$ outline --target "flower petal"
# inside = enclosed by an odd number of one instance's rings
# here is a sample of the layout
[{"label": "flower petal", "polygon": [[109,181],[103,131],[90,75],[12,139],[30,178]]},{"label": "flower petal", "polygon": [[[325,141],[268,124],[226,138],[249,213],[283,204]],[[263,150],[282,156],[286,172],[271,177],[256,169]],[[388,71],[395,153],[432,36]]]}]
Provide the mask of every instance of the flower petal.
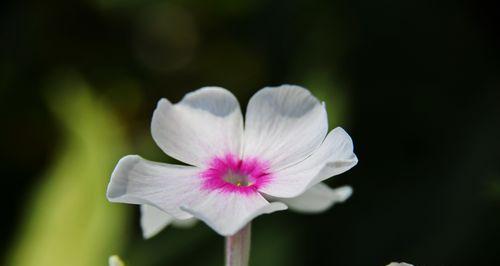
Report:
[{"label": "flower petal", "polygon": [[387,265],[388,266],[413,266],[413,265],[406,263],[403,262],[399,263],[393,262]]},{"label": "flower petal", "polygon": [[229,153],[240,155],[243,131],[243,120],[239,103],[232,93],[222,88],[216,87],[206,87],[187,94],[179,103],[173,104],[165,99],[160,100],[154,113],[151,126],[152,136],[159,147],[168,155],[183,162],[198,166],[204,166],[212,157]]},{"label": "flower petal", "polygon": [[274,175],[274,179],[265,186],[261,187],[259,191],[274,197],[287,198],[295,197],[301,194],[307,189],[324,180],[332,176],[340,174],[352,168],[358,162],[357,158],[353,152],[353,144],[351,138],[342,128],[338,127],[331,131],[318,149],[310,156],[301,162],[277,172]]},{"label": "flower petal", "polygon": [[354,148],[352,139],[344,129],[340,127],[338,127],[331,131],[331,139],[327,141],[325,138],[325,145],[329,145],[329,149],[334,152],[330,154],[327,162],[316,176],[311,186],[327,179],[333,176],[341,174],[347,171],[356,165],[358,161],[357,157],[354,153]]},{"label": "flower petal", "polygon": [[109,257],[108,262],[109,266],[125,266],[125,265],[118,255],[113,255]]},{"label": "flower petal", "polygon": [[134,204],[147,204],[156,207],[178,219],[186,219],[193,216],[181,210],[180,205],[186,200],[192,197],[197,193],[196,190],[200,185],[201,181],[198,175],[201,170],[197,167],[166,164],[158,163],[145,160],[136,155],[129,155],[121,159],[113,172],[107,191],[107,197],[109,201]]},{"label": "flower petal", "polygon": [[235,234],[249,222],[259,215],[287,209],[285,204],[278,202],[269,203],[258,193],[249,194],[231,193],[223,192],[215,190],[210,192],[201,192],[196,199],[181,207],[181,208],[195,217],[203,221],[220,235],[227,236]]},{"label": "flower petal", "polygon": [[166,213],[155,207],[148,205],[144,204],[140,206],[141,213],[141,217],[140,222],[142,230],[143,236],[146,239],[150,238],[156,235],[174,220],[172,216]]},{"label": "flower petal", "polygon": [[257,157],[270,162],[272,169],[277,170],[296,163],[302,160],[312,153],[323,141],[328,129],[327,115],[324,106],[307,90],[301,87],[288,85],[277,87],[267,87],[257,92],[250,100],[247,108],[245,126],[244,157]]},{"label": "flower petal", "polygon": [[323,183],[319,183],[305,191],[304,193],[296,197],[292,198],[278,198],[277,200],[282,202],[286,204],[290,209],[298,212],[309,213],[317,213],[322,212],[326,210],[336,203],[340,203],[345,201],[351,196],[352,192],[352,188],[349,186],[345,186],[334,189],[332,189]]},{"label": "flower petal", "polygon": [[153,206],[145,204],[140,206],[141,213],[141,217],[140,221],[144,239],[149,239],[157,234],[170,224],[176,227],[189,227],[193,226],[196,222],[196,218],[190,218],[182,220],[176,219],[170,215]]},{"label": "flower petal", "polygon": [[172,221],[172,225],[175,227],[180,228],[188,228],[194,226],[198,221],[196,218],[192,217],[191,218],[185,219],[175,219]]}]

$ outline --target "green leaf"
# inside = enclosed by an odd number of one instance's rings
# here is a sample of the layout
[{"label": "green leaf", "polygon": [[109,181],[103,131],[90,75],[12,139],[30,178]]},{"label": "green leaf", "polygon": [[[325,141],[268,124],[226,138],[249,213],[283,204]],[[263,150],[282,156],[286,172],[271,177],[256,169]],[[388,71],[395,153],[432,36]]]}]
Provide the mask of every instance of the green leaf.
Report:
[{"label": "green leaf", "polygon": [[63,127],[61,144],[51,166],[36,185],[25,209],[24,224],[20,226],[18,237],[9,258],[8,265],[19,266],[88,266],[105,265],[110,255],[119,253],[126,236],[126,210],[122,205],[108,203],[105,192],[109,177],[118,159],[125,154],[127,146],[123,130],[107,104],[92,94],[90,89],[79,77],[71,76],[52,83],[50,87],[56,88],[55,93],[48,95],[49,106]]}]

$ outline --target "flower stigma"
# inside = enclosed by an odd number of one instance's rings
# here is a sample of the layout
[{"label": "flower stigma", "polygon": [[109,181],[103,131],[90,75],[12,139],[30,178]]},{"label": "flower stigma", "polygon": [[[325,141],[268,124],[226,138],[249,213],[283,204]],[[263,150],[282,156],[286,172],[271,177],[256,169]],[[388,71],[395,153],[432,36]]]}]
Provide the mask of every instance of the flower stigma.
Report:
[{"label": "flower stigma", "polygon": [[255,182],[254,178],[252,178],[252,177],[232,170],[228,170],[226,174],[223,176],[223,180],[227,182],[235,185],[239,187],[241,186],[245,187],[252,186]]},{"label": "flower stigma", "polygon": [[251,158],[241,159],[232,154],[228,154],[218,157],[214,157],[211,161],[208,168],[200,174],[204,181],[203,188],[206,190],[216,190],[224,192],[228,192],[246,194],[256,193],[258,189],[266,184],[273,177],[269,171],[266,163],[256,158]]}]

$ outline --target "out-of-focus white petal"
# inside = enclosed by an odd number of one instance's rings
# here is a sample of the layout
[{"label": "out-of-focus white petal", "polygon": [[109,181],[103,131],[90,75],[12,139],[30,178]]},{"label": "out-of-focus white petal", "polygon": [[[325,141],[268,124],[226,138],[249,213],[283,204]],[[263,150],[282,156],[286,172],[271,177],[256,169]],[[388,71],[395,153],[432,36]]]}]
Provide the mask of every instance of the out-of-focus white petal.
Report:
[{"label": "out-of-focus white petal", "polygon": [[113,255],[111,256],[110,256],[108,261],[109,265],[110,266],[125,266],[125,265],[121,259],[117,255]]},{"label": "out-of-focus white petal", "polygon": [[183,162],[197,166],[204,166],[214,156],[219,156],[228,153],[239,155],[241,151],[243,132],[243,121],[240,107],[238,101],[232,93],[222,88],[216,87],[206,87],[187,94],[179,103],[173,104],[165,99],[160,100],[154,113],[151,126],[152,136],[159,147],[168,155]]},{"label": "out-of-focus white petal", "polygon": [[191,227],[196,223],[196,219],[194,217],[183,220],[176,219],[170,215],[153,206],[144,204],[140,206],[141,213],[141,217],[140,221],[143,234],[143,237],[146,239],[153,237],[170,224],[176,227]]},{"label": "out-of-focus white petal", "polygon": [[142,230],[143,236],[146,239],[153,237],[157,234],[175,219],[170,215],[153,206],[143,204],[140,206],[141,212],[141,217],[140,222]]},{"label": "out-of-focus white petal", "polygon": [[278,198],[277,200],[282,202],[286,204],[290,209],[298,212],[311,213],[318,213],[326,210],[336,203],[340,203],[345,201],[351,196],[352,192],[352,188],[349,186],[345,186],[334,189],[330,188],[325,183],[319,183],[305,191],[304,193],[296,197],[292,198]]},{"label": "out-of-focus white petal", "polygon": [[402,263],[393,262],[387,265],[388,266],[414,266],[412,265],[407,263],[401,262]]},{"label": "out-of-focus white petal", "polygon": [[198,221],[196,218],[192,217],[191,218],[185,219],[179,220],[181,219],[175,219],[172,221],[172,225],[175,227],[182,228],[188,228],[194,226]]},{"label": "out-of-focus white petal", "polygon": [[153,237],[166,227],[167,225],[171,224],[176,227],[190,227],[196,224],[196,219],[193,217],[186,219],[182,220],[176,219],[170,215],[159,209],[155,207],[145,204],[141,205],[141,220],[142,236],[146,239]]},{"label": "out-of-focus white petal", "polygon": [[353,144],[351,138],[342,128],[338,127],[331,131],[318,149],[310,156],[301,162],[277,172],[273,174],[274,179],[258,190],[273,197],[288,198],[296,197],[301,194],[307,189],[324,180],[332,176],[340,174],[352,168],[358,161],[353,151]]},{"label": "out-of-focus white petal", "polygon": [[267,87],[259,91],[251,98],[247,107],[244,136],[244,157],[257,157],[270,162],[272,170],[278,170],[301,161],[313,152],[321,144],[328,130],[327,116],[324,106],[307,90],[301,87],[288,85],[277,87]]},{"label": "out-of-focus white petal", "polygon": [[154,206],[173,216],[178,219],[186,219],[193,216],[181,210],[180,205],[195,196],[200,185],[201,180],[198,175],[200,171],[198,167],[185,166],[157,163],[145,160],[136,155],[129,155],[121,159],[113,172],[107,191],[107,197],[109,201],[134,204],[145,204]]},{"label": "out-of-focus white petal", "polygon": [[221,235],[226,236],[232,235],[236,233],[254,218],[262,214],[266,214],[281,210],[288,209],[285,204],[278,202],[270,203],[266,200],[258,193],[249,194],[243,195],[239,193],[222,192],[217,190],[209,192],[200,192],[196,200],[182,206],[181,208],[195,217],[203,221],[214,230]]}]

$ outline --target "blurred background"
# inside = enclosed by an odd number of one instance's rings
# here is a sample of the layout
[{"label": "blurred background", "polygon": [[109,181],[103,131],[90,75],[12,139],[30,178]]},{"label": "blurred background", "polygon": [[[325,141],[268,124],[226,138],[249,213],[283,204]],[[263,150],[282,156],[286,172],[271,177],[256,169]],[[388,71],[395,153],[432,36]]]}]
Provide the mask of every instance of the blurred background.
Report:
[{"label": "blurred background", "polygon": [[3,1],[0,5],[0,105],[3,121],[0,133],[2,205],[0,230],[1,264],[16,266],[106,265],[108,255],[119,254],[129,266],[196,265],[223,265],[223,239],[201,222],[191,229],[168,228],[147,242],[141,238],[138,206],[107,203],[105,189],[111,172],[118,159],[131,152],[151,160],[170,161],[152,141],[149,129],[151,116],[158,100],[163,96],[175,102],[188,92],[207,85],[223,86],[234,92],[244,107],[252,94],[262,87],[287,83],[305,86],[328,105],[330,127],[343,126],[355,140],[355,151],[361,162],[349,172],[328,180],[330,186],[353,185],[354,193],[351,199],[320,215],[305,215],[283,211],[254,220],[251,265],[327,265],[346,266],[385,265],[392,261],[406,261],[418,266],[447,265],[500,265],[499,247],[500,239],[500,131],[499,12],[495,1],[422,1],[368,0],[340,1],[187,0],[183,1],[135,0]]}]

